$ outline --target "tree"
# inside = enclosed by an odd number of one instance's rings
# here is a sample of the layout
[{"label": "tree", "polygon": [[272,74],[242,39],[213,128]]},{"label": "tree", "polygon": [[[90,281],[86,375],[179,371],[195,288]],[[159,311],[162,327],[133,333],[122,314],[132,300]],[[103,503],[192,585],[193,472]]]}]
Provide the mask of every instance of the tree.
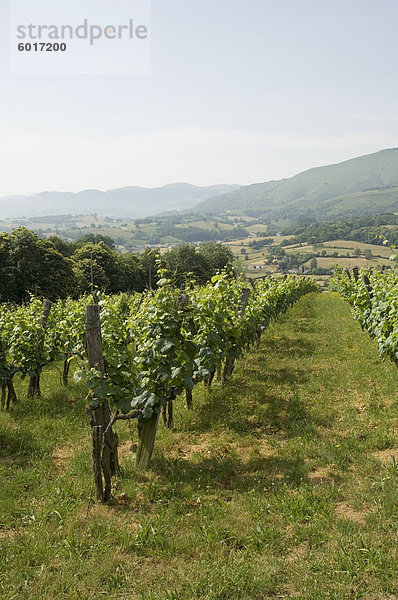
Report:
[{"label": "tree", "polygon": [[199,283],[204,283],[211,277],[214,272],[209,261],[205,256],[203,252],[196,251],[195,247],[188,244],[182,244],[163,255],[162,261],[169,274],[177,285],[183,284],[188,279],[188,274],[192,274],[195,280]]},{"label": "tree", "polygon": [[157,274],[158,268],[158,264],[160,260],[160,253],[156,250],[151,249],[147,248],[139,257],[139,264],[141,269],[142,275],[141,275],[144,285],[144,289],[146,288],[151,289],[156,287],[156,283],[158,279]]},{"label": "tree", "polygon": [[144,291],[146,281],[144,272],[138,254],[131,253],[126,255],[122,255],[120,258],[125,278],[125,286],[128,291],[136,291],[140,292]]},{"label": "tree", "polygon": [[52,300],[66,297],[75,291],[75,283],[73,267],[71,261],[58,252],[52,242],[39,238],[37,234],[23,227],[19,227],[11,234],[11,259],[14,266],[16,293],[17,301],[22,301],[27,298],[28,294],[40,295]]},{"label": "tree", "polygon": [[12,254],[12,236],[6,232],[0,233],[0,279],[1,283],[0,290],[0,302],[14,301],[18,301],[18,292],[16,282],[16,269]]},{"label": "tree", "polygon": [[92,288],[107,291],[110,286],[109,278],[107,276],[103,268],[96,260],[87,258],[82,258],[74,262],[74,270],[78,288],[78,291],[83,294],[92,291]]},{"label": "tree", "polygon": [[76,281],[73,266],[73,262],[69,259],[64,257],[61,253],[57,251],[52,243],[47,240],[39,239],[37,243],[40,259],[36,293],[52,301],[62,298],[66,298],[76,292]]},{"label": "tree", "polygon": [[311,271],[315,271],[318,267],[318,263],[316,258],[312,258],[310,264],[310,269]]},{"label": "tree", "polygon": [[110,293],[116,293],[120,291],[126,291],[126,280],[121,257],[107,246],[102,240],[99,244],[88,243],[77,249],[73,256],[77,272],[80,277],[80,284],[84,286],[82,290],[87,291],[91,285],[91,264],[93,269],[93,280],[94,286]]},{"label": "tree", "polygon": [[56,235],[51,235],[48,239],[54,246],[59,253],[66,257],[71,257],[75,251],[76,247],[74,243],[65,241]]},{"label": "tree", "polygon": [[224,269],[228,270],[232,269],[234,261],[234,255],[231,249],[227,246],[212,242],[207,242],[202,245],[199,250],[199,254],[205,258],[210,265],[212,272],[212,277],[215,273]]},{"label": "tree", "polygon": [[[79,237],[75,242],[75,247],[81,247],[87,244],[87,243],[98,244],[102,242],[111,249],[114,250],[115,246],[114,240],[109,236],[104,235],[100,234],[88,233]],[[95,227],[95,223],[90,225]]]},{"label": "tree", "polygon": [[15,267],[16,277],[15,276],[17,296],[19,302],[27,298],[28,293],[36,293],[39,274],[40,254],[37,245],[38,235],[23,227],[19,227],[12,232],[12,238],[11,251],[12,261]]},{"label": "tree", "polygon": [[371,249],[367,249],[364,251],[364,255],[367,260],[371,260],[373,258],[373,254]]}]

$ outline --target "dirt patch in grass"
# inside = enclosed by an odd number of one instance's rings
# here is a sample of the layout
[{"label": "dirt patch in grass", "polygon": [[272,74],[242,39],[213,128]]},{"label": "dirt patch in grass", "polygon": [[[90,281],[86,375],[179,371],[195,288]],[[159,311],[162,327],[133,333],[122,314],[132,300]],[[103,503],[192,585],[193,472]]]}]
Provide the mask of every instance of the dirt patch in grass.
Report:
[{"label": "dirt patch in grass", "polygon": [[315,486],[320,486],[335,485],[335,478],[330,474],[330,470],[327,466],[316,470],[308,474],[308,479],[311,484]]},{"label": "dirt patch in grass", "polygon": [[230,456],[238,460],[243,467],[251,462],[254,458],[268,458],[276,455],[276,450],[270,447],[270,444],[267,438],[252,440],[248,443],[240,443],[234,440],[225,439],[221,440],[217,443],[210,435],[201,435],[193,442],[183,438],[176,443],[172,445],[167,454],[172,458],[187,461],[193,461],[199,458],[221,458]]},{"label": "dirt patch in grass", "polygon": [[295,598],[299,598],[301,595],[294,586],[293,584],[288,584],[283,587],[283,590],[279,598],[289,600],[287,599]]},{"label": "dirt patch in grass", "polygon": [[364,397],[365,396],[361,393],[355,388],[353,389],[351,388],[346,391],[349,393],[351,397],[351,401],[352,405],[356,408],[359,414],[363,413],[366,408],[366,403]]},{"label": "dirt patch in grass", "polygon": [[21,530],[13,529],[0,529],[0,540],[5,542],[6,541],[13,541],[21,532]]},{"label": "dirt patch in grass", "polygon": [[119,459],[122,460],[133,460],[135,454],[137,450],[138,444],[134,442],[133,444],[131,440],[127,440],[119,444],[118,451]]},{"label": "dirt patch in grass", "polygon": [[369,595],[365,596],[363,600],[397,600],[397,596],[395,595],[381,593],[380,595]]},{"label": "dirt patch in grass", "polygon": [[372,456],[379,460],[384,464],[390,463],[394,458],[397,462],[398,460],[398,449],[387,449],[385,450],[377,451],[372,453]]},{"label": "dirt patch in grass", "polygon": [[55,447],[52,454],[52,458],[54,466],[57,472],[61,472],[68,468],[70,462],[78,449],[72,442],[69,442],[63,446],[59,446]]},{"label": "dirt patch in grass", "polygon": [[194,444],[188,440],[184,438],[170,448],[169,452],[169,456],[176,459],[191,460],[196,455],[201,455],[207,458],[213,451],[211,447],[211,439],[210,435],[203,435],[198,437]]},{"label": "dirt patch in grass", "polygon": [[2,464],[6,466],[8,466],[12,465],[15,461],[17,457],[17,453],[13,453],[7,456],[0,457],[0,464]]},{"label": "dirt patch in grass", "polygon": [[94,521],[107,522],[111,520],[116,528],[121,528],[135,534],[140,526],[133,512],[133,505],[125,494],[121,494],[113,498],[111,502],[106,505],[93,503],[90,506],[82,507],[77,516],[78,526],[83,528]]},{"label": "dirt patch in grass", "polygon": [[257,452],[257,449],[262,458],[267,458],[278,455],[276,449],[271,447],[269,440],[267,438],[263,438],[259,440],[258,439],[258,444],[255,451]]},{"label": "dirt patch in grass", "polygon": [[294,562],[301,561],[304,559],[308,552],[309,547],[309,543],[307,542],[303,542],[298,546],[292,549],[289,553],[286,558],[288,562]]},{"label": "dirt patch in grass", "polygon": [[357,524],[361,525],[365,524],[366,516],[371,512],[365,510],[359,511],[355,510],[355,509],[345,502],[340,502],[336,507],[335,514],[338,518],[352,521]]}]

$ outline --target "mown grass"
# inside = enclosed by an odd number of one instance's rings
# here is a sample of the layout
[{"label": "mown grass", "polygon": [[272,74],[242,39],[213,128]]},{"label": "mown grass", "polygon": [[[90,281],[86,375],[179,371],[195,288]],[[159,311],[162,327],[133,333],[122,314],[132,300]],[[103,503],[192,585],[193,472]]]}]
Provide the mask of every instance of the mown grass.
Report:
[{"label": "mown grass", "polygon": [[379,360],[374,342],[353,322],[348,305],[332,294],[306,296],[264,334],[261,347],[239,362],[232,381],[223,389],[216,384],[211,394],[199,389],[195,394],[195,410],[187,412],[181,399],[176,408],[175,431],[160,427],[152,468],[146,473],[136,472],[130,448],[136,441],[136,432],[120,427],[123,474],[115,481],[114,500],[106,507],[89,502],[92,491],[89,438],[81,389],[59,391],[57,371],[53,371],[44,378],[45,397],[40,401],[21,400],[8,414],[0,414],[0,493],[1,597],[21,600],[94,598],[156,600],[256,600],[274,598],[384,600],[398,598],[396,555],[398,521],[397,368]]}]

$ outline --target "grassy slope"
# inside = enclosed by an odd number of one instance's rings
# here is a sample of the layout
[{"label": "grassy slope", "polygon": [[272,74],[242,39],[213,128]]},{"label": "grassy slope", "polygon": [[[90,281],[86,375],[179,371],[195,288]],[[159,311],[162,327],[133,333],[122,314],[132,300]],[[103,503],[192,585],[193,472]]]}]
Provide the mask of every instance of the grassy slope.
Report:
[{"label": "grassy slope", "polygon": [[[288,179],[243,187],[236,191],[200,203],[194,210],[215,214],[227,211],[242,211],[249,209],[259,210],[278,219],[300,215],[304,211],[314,217],[323,219],[362,214],[373,214],[384,211],[389,212],[398,210],[397,191],[398,180],[397,175],[398,149],[391,149],[359,157],[340,163],[311,169]],[[396,188],[394,190],[386,189],[371,192],[374,188],[387,188],[387,186]]]},{"label": "grassy slope", "polygon": [[349,307],[336,296],[326,294],[306,297],[265,333],[260,350],[251,352],[237,367],[233,382],[223,390],[217,387],[209,396],[200,390],[195,397],[195,409],[191,414],[179,402],[174,433],[161,428],[151,472],[137,473],[130,459],[128,433],[121,428],[124,475],[116,481],[115,499],[110,506],[87,505],[91,487],[89,439],[81,403],[74,402],[82,390],[53,394],[48,389],[55,383],[55,371],[47,380],[46,399],[36,403],[21,402],[9,415],[0,414],[1,474],[0,502],[2,562],[0,593],[4,598],[37,600],[44,598],[179,600],[256,600],[272,598],[387,600],[398,597],[396,554],[398,473],[391,456],[397,456],[396,439],[398,370],[390,364],[380,362],[374,343],[351,319]]}]

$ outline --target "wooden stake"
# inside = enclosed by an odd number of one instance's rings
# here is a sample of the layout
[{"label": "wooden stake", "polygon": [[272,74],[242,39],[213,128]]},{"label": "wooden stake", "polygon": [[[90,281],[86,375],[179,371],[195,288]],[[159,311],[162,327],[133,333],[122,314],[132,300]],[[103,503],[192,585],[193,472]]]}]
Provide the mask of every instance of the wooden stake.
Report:
[{"label": "wooden stake", "polygon": [[6,406],[7,386],[6,382],[3,378],[1,385],[1,407],[3,411],[5,410]]},{"label": "wooden stake", "polygon": [[188,388],[185,389],[186,400],[186,404],[188,409],[191,410],[193,409],[193,397],[192,390],[191,390]]},{"label": "wooden stake", "polygon": [[[115,474],[119,470],[118,451],[118,437],[112,428],[108,428],[111,419],[109,405],[106,399],[101,402],[99,407],[92,412],[93,420],[93,430],[96,427],[101,427],[101,438],[100,465],[101,470],[104,477],[105,489],[104,489],[101,475],[101,488],[98,487],[98,481],[95,477],[95,483],[97,490],[97,498],[100,494],[102,488],[103,490],[101,501],[106,502],[111,498],[111,476]],[[105,375],[105,364],[102,347],[100,316],[99,305],[91,305],[87,307],[86,316],[86,349],[90,368],[95,368]],[[94,464],[94,445],[93,447],[93,464],[94,474],[96,468]]]},{"label": "wooden stake", "polygon": [[70,360],[66,359],[64,360],[63,369],[63,383],[64,387],[68,387],[68,379],[70,367]]},{"label": "wooden stake", "polygon": [[102,502],[104,498],[103,484],[102,475],[101,456],[102,448],[102,426],[94,426],[92,429],[93,453],[92,451],[94,481],[96,489],[96,496],[98,501]]},{"label": "wooden stake", "polygon": [[[234,370],[235,366],[235,358],[231,356],[228,356],[225,362],[222,377],[222,383],[225,384],[231,376]],[[239,309],[240,313],[240,317],[241,321],[243,320],[248,303],[249,302],[250,290],[249,288],[243,288],[241,293]]]},{"label": "wooden stake", "polygon": [[[40,324],[41,330],[38,347],[39,351],[43,350],[44,345],[48,319],[51,309],[52,304],[49,300],[45,299],[43,302],[42,313]],[[41,365],[38,370],[35,374],[31,376],[29,380],[28,393],[28,397],[41,396],[40,381],[40,376],[42,369]]]},{"label": "wooden stake", "polygon": [[102,348],[101,328],[100,321],[100,311],[98,305],[88,305],[86,311],[86,349],[90,368],[94,368],[104,374],[105,374],[105,366]]},{"label": "wooden stake", "polygon": [[139,421],[138,424],[139,442],[136,457],[136,465],[143,470],[147,469],[151,460],[158,426],[160,413],[156,414],[153,414],[149,420],[145,421]]}]

